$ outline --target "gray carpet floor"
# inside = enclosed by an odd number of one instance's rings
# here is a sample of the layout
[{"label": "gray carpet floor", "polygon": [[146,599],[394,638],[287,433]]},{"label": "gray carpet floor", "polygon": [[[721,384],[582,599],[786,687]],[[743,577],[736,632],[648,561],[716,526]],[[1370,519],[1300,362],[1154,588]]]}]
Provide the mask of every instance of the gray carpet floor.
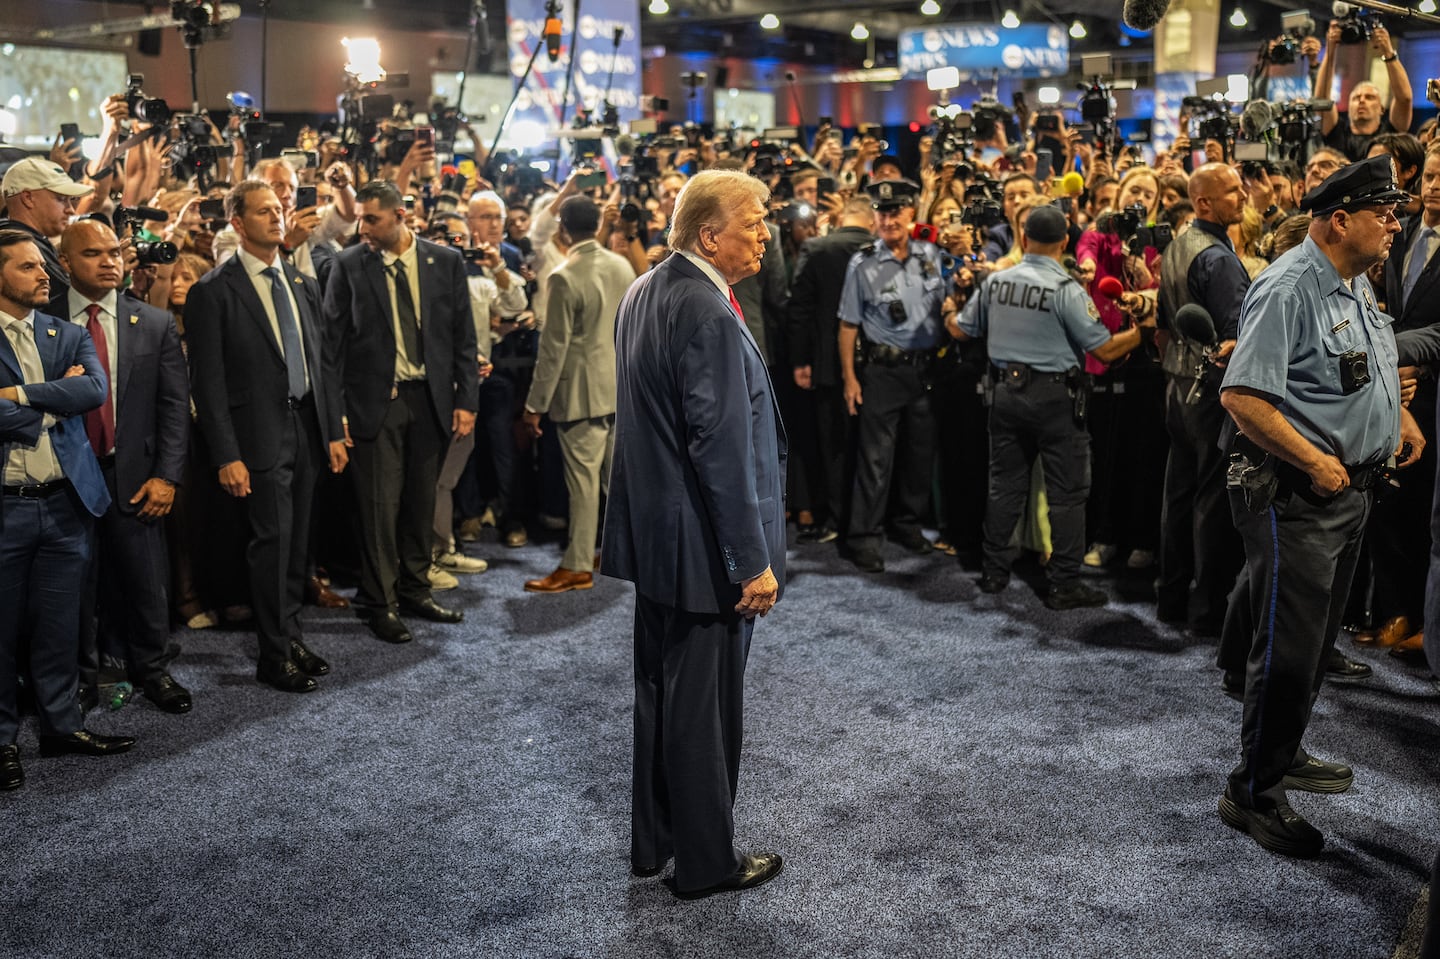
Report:
[{"label": "gray carpet floor", "polygon": [[983,596],[953,559],[887,552],[888,573],[861,576],[825,545],[793,548],[787,597],[757,629],[747,680],[747,743],[736,815],[739,843],[784,854],[786,871],[763,889],[683,904],[661,882],[628,876],[631,589],[608,579],[587,593],[524,595],[521,581],[554,568],[558,546],[501,547],[479,544],[494,568],[439,598],[466,608],[462,626],[413,625],[417,642],[393,648],[370,637],[349,613],[306,609],[308,639],[335,667],[318,694],[290,697],[254,683],[254,637],[234,632],[177,633],[185,651],[174,672],[197,696],[191,715],[168,717],[140,698],[120,711],[91,714],[91,728],[137,734],[140,744],[124,757],[39,759],[31,726],[20,737],[28,784],[0,798],[0,956],[775,957],[1390,957],[1414,948],[1408,925],[1440,837],[1434,756],[1440,741],[1435,683],[1378,652],[1348,650],[1377,667],[1373,681],[1324,689],[1306,744],[1315,754],[1352,763],[1357,785],[1343,796],[1291,796],[1328,839],[1322,857],[1301,863],[1270,855],[1219,822],[1215,804],[1237,752],[1240,707],[1220,693],[1210,645],[1153,622],[1142,575],[1096,578],[1116,598],[1107,609],[1052,614],[1020,578],[999,596]]}]

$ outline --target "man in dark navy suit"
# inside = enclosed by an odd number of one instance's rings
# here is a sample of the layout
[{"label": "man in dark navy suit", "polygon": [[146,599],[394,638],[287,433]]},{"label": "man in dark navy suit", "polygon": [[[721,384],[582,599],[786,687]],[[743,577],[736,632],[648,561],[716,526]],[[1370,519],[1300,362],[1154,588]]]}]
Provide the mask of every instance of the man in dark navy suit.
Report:
[{"label": "man in dark navy suit", "polygon": [[245,502],[250,535],[247,556],[260,647],[257,680],[285,692],[309,692],[318,688],[314,677],[329,673],[329,664],[305,645],[299,618],[307,574],[308,535],[314,485],[325,462],[338,474],[346,465],[343,446],[334,455],[327,445],[331,424],[338,421],[321,366],[320,287],[279,256],[285,225],[282,205],[267,183],[250,179],[235,186],[226,197],[226,213],[241,239],[237,253],[190,288],[185,307],[193,399],[222,489]]},{"label": "man in dark navy suit", "polygon": [[109,506],[109,495],[84,431],[81,415],[102,404],[108,384],[86,331],[35,310],[48,302],[50,285],[43,255],[27,233],[0,229],[0,423],[0,471],[3,475],[3,494],[0,498],[0,790],[16,789],[24,783],[16,740],[19,723],[17,703],[18,656],[22,638],[28,639],[30,676],[40,717],[42,756],[76,753],[101,755],[129,750],[135,739],[95,734],[85,729],[77,695],[79,611],[73,595],[90,559],[94,521]]},{"label": "man in dark navy suit", "polygon": [[104,404],[85,415],[86,434],[99,461],[112,504],[99,519],[95,549],[82,598],[80,662],[82,701],[94,701],[101,654],[125,663],[129,680],[163,711],[182,714],[192,707],[192,695],[170,675],[164,658],[170,630],[168,558],[163,524],[184,471],[190,422],[188,371],[172,315],[118,291],[124,272],[122,248],[113,230],[100,220],[86,218],[69,225],[61,238],[60,259],[70,276],[69,293],[52,301],[50,312],[87,329],[110,385]]},{"label": "man in dark navy suit", "polygon": [[606,575],[635,582],[635,722],[631,862],[634,875],[654,875],[675,857],[674,889],[683,899],[756,886],[779,874],[782,858],[775,853],[741,854],[734,849],[733,811],[742,739],[743,680],[755,615],[765,615],[780,598],[785,558],[784,482],[785,436],[763,357],[745,324],[731,287],[759,270],[770,234],[764,223],[769,193],[762,183],[736,171],[707,171],[689,181],[677,200],[669,242],[676,254],[634,283],[620,306],[617,322],[617,416],[612,478],[600,567]]},{"label": "man in dark navy suit", "polygon": [[437,605],[431,593],[429,577],[437,475],[452,434],[466,436],[474,429],[479,387],[477,340],[463,258],[459,251],[418,238],[405,225],[403,199],[393,183],[374,180],[358,191],[360,244],[340,253],[331,272],[325,295],[325,358],[327,375],[340,394],[336,416],[344,418],[342,437],[332,441],[332,456],[350,455],[355,473],[361,534],[361,576],[354,607],[378,638],[395,643],[410,641],[411,635],[398,613],[402,610],[433,622],[457,623],[463,613]]}]

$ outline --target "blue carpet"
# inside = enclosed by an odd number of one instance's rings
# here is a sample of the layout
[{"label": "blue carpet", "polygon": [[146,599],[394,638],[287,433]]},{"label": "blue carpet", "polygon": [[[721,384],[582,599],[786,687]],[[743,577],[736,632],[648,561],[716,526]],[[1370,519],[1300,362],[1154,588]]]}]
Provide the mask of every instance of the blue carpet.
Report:
[{"label": "blue carpet", "polygon": [[1434,684],[1377,652],[1346,650],[1376,665],[1374,681],[1323,691],[1306,745],[1317,755],[1352,763],[1357,785],[1343,796],[1291,795],[1296,807],[1327,834],[1327,851],[1311,863],[1279,859],[1220,823],[1214,806],[1238,751],[1239,705],[1220,694],[1211,646],[1153,622],[1141,576],[1098,579],[1118,600],[1106,609],[1054,614],[1020,578],[999,596],[984,596],[952,559],[887,552],[888,573],[862,577],[825,545],[795,548],[786,600],[758,627],[747,679],[747,741],[736,820],[741,847],[781,851],[786,871],[762,890],[682,904],[657,880],[628,877],[631,589],[608,579],[587,593],[524,595],[521,581],[555,568],[557,546],[503,550],[490,541],[479,550],[494,567],[438,598],[467,609],[462,626],[411,623],[417,642],[394,648],[371,638],[349,613],[306,609],[307,639],[335,668],[316,695],[287,696],[254,683],[254,637],[240,632],[184,632],[176,675],[196,693],[193,713],[171,718],[139,699],[119,712],[91,714],[91,728],[137,734],[141,742],[127,757],[39,759],[32,728],[20,737],[28,784],[1,799],[0,956],[788,957],[792,956],[1117,957],[1391,957],[1440,839],[1434,757],[1440,744]]}]

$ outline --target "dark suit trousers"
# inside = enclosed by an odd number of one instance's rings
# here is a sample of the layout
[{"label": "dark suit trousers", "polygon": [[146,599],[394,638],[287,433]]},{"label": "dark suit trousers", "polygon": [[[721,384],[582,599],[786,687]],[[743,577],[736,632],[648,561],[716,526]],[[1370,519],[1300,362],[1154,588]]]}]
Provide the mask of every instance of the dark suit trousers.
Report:
[{"label": "dark suit trousers", "polygon": [[871,363],[860,372],[864,400],[859,408],[856,470],[846,545],[855,550],[879,547],[883,526],[887,525],[900,534],[918,533],[931,499],[936,427],[932,410],[930,393],[918,370],[910,366],[889,367]]},{"label": "dark suit trousers", "polygon": [[1170,435],[1170,451],[1165,473],[1159,581],[1157,585],[1158,604],[1162,620],[1183,620],[1206,632],[1218,632],[1226,616],[1227,598],[1243,561],[1243,551],[1233,524],[1225,490],[1226,455],[1216,446],[1225,418],[1214,383],[1219,375],[1212,371],[1195,404],[1185,403],[1192,381],[1170,378],[1166,390],[1166,425]]},{"label": "dark suit trousers", "polygon": [[277,668],[289,659],[289,641],[302,639],[300,615],[307,572],[308,544],[314,487],[321,467],[322,442],[319,422],[313,404],[292,412],[280,446],[280,455],[274,468],[250,472],[252,492],[244,501],[251,535],[246,554],[252,593],[252,603],[260,645],[260,662],[270,668]]},{"label": "dark suit trousers", "polygon": [[82,729],[83,719],[77,702],[79,613],[75,587],[84,580],[93,545],[94,521],[71,488],[37,500],[8,495],[4,504],[4,524],[0,536],[0,746],[15,742],[19,724],[16,698],[18,657],[22,637],[28,637],[29,671],[43,733],[65,735]]},{"label": "dark suit trousers", "polygon": [[[1231,797],[1238,805],[1265,810],[1284,798],[1282,778],[1301,755],[1301,742],[1338,632],[1370,506],[1370,494],[1350,488],[1329,501],[1320,501],[1308,491],[1288,489],[1283,478],[1275,503],[1262,514],[1251,513],[1238,490],[1229,494],[1233,518],[1246,547],[1250,622],[1255,626],[1248,658],[1241,734],[1242,762],[1230,775]],[[1244,617],[1232,615],[1227,622],[1227,643]]]},{"label": "dark suit trousers", "polygon": [[645,866],[658,865],[674,855],[676,888],[686,892],[715,885],[734,873],[740,863],[734,849],[733,803],[736,795],[743,730],[743,679],[754,622],[730,612],[721,615],[692,613],[660,604],[637,594],[635,621],[635,729],[632,804],[632,864]]},{"label": "dark suit trousers", "polygon": [[97,684],[101,656],[127,663],[128,679],[138,685],[156,677],[164,669],[164,656],[169,635],[168,560],[163,521],[144,521],[136,515],[121,513],[113,459],[101,465],[113,504],[97,522],[95,551],[89,566],[82,601],[80,644],[80,682],[93,687]]},{"label": "dark suit trousers", "polygon": [[822,484],[817,520],[827,521],[839,532],[848,528],[848,500],[854,473],[854,449],[851,431],[851,419],[845,405],[842,388],[837,385],[819,385],[813,391],[813,398],[818,466],[816,471]]},{"label": "dark suit trousers", "polygon": [[356,440],[350,455],[358,499],[361,534],[361,572],[355,602],[358,607],[395,608],[399,599],[419,603],[431,598],[428,570],[431,565],[436,488],[442,458],[450,438],[439,429],[424,380],[400,384],[397,398],[391,401],[377,436],[368,440]]}]

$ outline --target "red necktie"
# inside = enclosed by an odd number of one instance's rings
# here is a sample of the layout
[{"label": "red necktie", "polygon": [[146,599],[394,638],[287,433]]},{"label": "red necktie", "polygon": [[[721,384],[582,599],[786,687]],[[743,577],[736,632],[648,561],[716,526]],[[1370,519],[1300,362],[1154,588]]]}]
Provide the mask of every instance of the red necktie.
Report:
[{"label": "red necktie", "polygon": [[110,371],[108,345],[103,328],[99,320],[100,305],[92,303],[85,308],[88,318],[87,329],[91,336],[100,366],[106,372],[107,388],[105,400],[101,406],[85,415],[86,434],[97,457],[102,457],[109,453],[115,444],[115,422],[111,388],[108,382]]},{"label": "red necktie", "polygon": [[744,315],[739,303],[734,294],[733,288],[729,288],[729,301],[742,323],[744,322]]}]

